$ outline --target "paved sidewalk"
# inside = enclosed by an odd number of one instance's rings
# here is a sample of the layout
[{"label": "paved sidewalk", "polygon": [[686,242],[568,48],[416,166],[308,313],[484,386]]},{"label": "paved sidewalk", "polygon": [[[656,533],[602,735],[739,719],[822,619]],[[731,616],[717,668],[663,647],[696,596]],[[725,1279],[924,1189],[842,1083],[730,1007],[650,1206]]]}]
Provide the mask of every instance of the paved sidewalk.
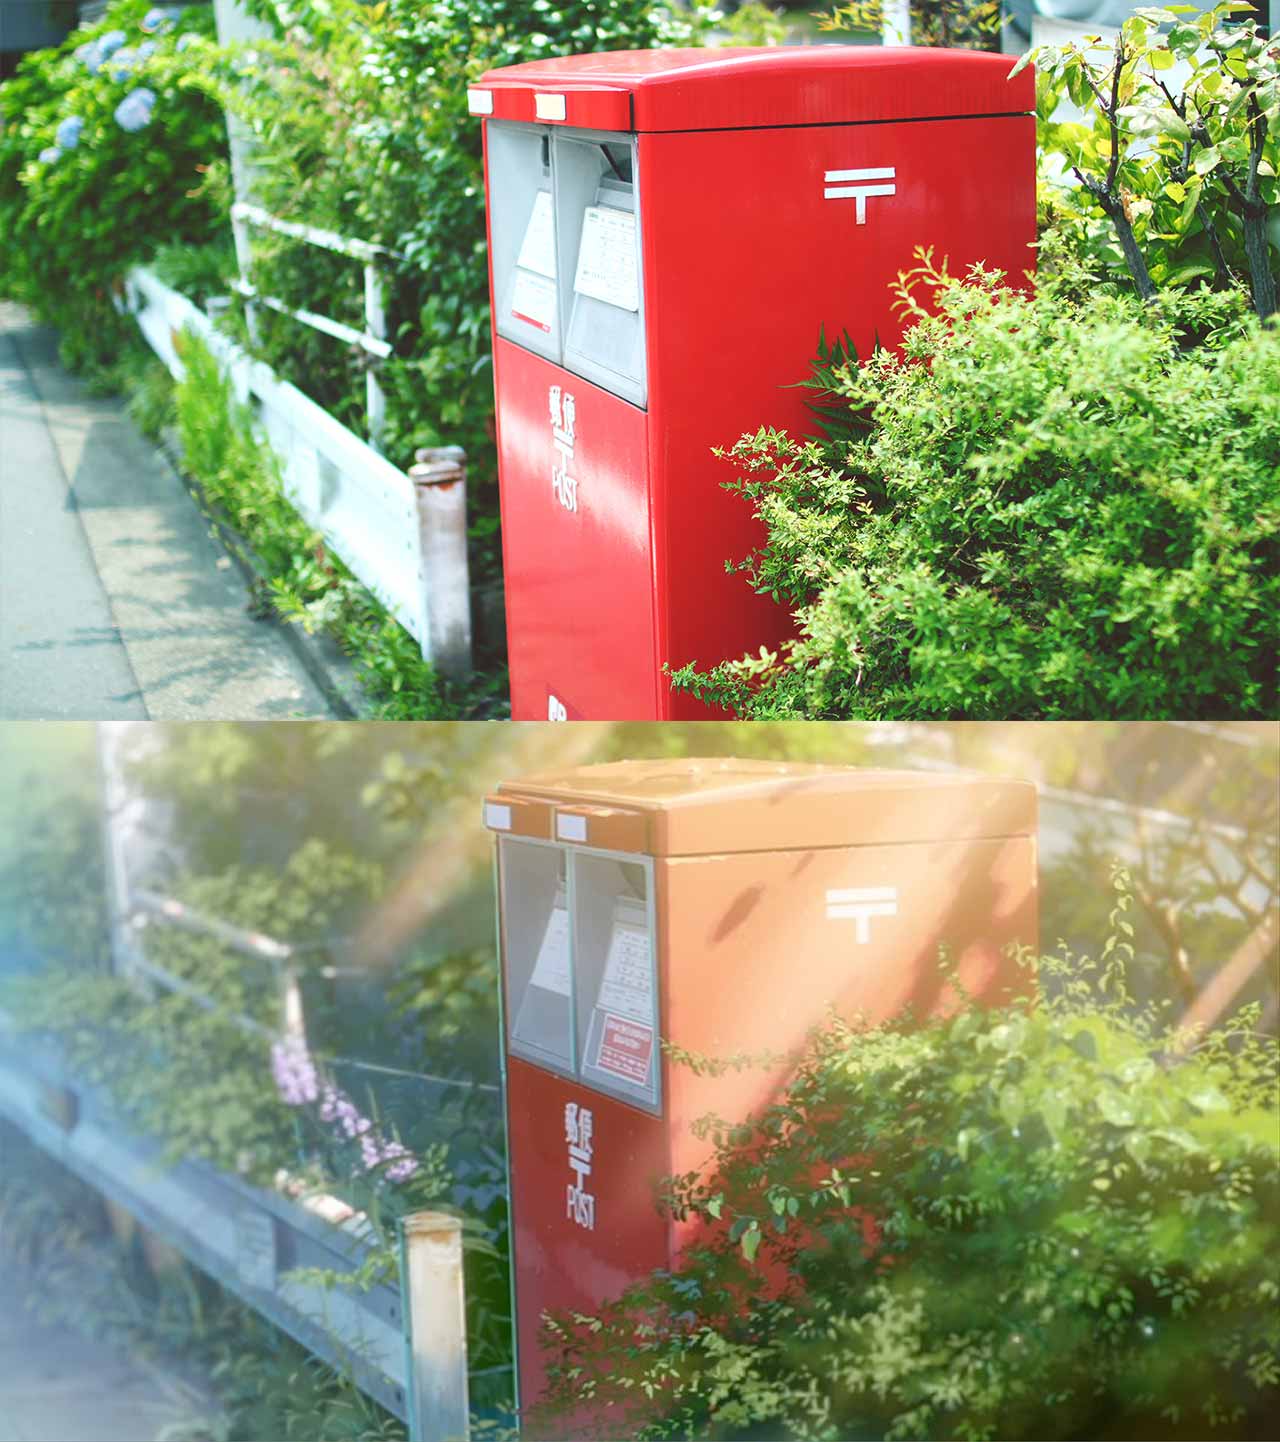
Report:
[{"label": "paved sidewalk", "polygon": [[32,1311],[27,1272],[0,1254],[0,1442],[149,1442],[162,1431],[175,1442],[186,1432],[182,1422],[209,1415],[206,1401],[183,1379],[115,1347],[108,1337],[89,1337],[67,1327],[40,1321]]},{"label": "paved sidewalk", "polygon": [[241,577],[168,463],[129,421],[119,400],[93,398],[57,362],[55,335],[33,323],[23,309],[0,300],[0,719],[331,719],[336,715],[276,624],[251,618]]}]

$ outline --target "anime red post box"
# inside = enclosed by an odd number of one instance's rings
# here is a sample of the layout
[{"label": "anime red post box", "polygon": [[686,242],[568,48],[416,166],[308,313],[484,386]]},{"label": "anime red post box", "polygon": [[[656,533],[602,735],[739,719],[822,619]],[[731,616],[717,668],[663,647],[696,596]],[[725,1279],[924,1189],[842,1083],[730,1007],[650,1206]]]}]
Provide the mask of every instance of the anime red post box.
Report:
[{"label": "anime red post box", "polygon": [[945,944],[967,992],[994,1003],[1024,988],[1010,945],[1036,943],[1036,797],[1032,784],[968,774],[931,774],[757,761],[681,759],[588,766],[503,784],[484,804],[485,824],[497,834],[505,1079],[511,1183],[518,1372],[522,1407],[535,1405],[546,1384],[539,1323],[542,1311],[588,1311],[659,1268],[673,1267],[692,1234],[657,1210],[654,1187],[662,1178],[703,1168],[710,1150],[690,1125],[710,1111],[736,1122],[770,1101],[786,1082],[787,1065],[704,1076],[668,1060],[660,1041],[707,1057],[787,1053],[835,1008],[875,1023],[910,1007],[920,1017],[955,1005],[938,963]]},{"label": "anime red post box", "polygon": [[707,717],[706,707],[671,690],[663,666],[708,665],[781,640],[789,626],[785,610],[727,569],[763,538],[745,500],[723,489],[733,472],[711,452],[765,426],[812,430],[802,388],[821,337],[851,336],[860,355],[901,338],[890,285],[924,245],[960,273],[978,259],[1020,280],[1032,268],[1035,225],[1034,79],[1030,69],[1009,80],[1009,57],[963,51],[822,46],[588,54],[489,71],[469,93],[470,111],[484,119],[497,427],[513,717],[520,719],[655,719]]}]

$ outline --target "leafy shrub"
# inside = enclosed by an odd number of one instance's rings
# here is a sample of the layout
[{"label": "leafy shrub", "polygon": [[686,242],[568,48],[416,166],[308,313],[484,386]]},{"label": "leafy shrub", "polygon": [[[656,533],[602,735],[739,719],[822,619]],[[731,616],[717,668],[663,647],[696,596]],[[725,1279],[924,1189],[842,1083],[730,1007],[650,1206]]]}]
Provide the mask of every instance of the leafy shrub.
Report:
[{"label": "leafy shrub", "polygon": [[715,1126],[711,1174],[672,1179],[666,1203],[676,1217],[699,1219],[709,1231],[675,1274],[661,1274],[593,1317],[557,1318],[547,1334],[557,1364],[556,1403],[608,1413],[607,1436],[807,1438],[1069,1438],[1264,1437],[1280,1403],[1280,1128],[1274,1039],[1258,1039],[1256,1006],[1213,1035],[1176,1035],[1162,1009],[1135,1009],[1124,992],[1129,900],[1120,875],[1112,934],[1099,960],[1058,955],[1036,964],[1044,1000],[1036,1007],[982,1012],[961,996],[953,1016],[915,1028],[909,1017],[865,1031],[823,1030],[782,1100],[742,1127]]},{"label": "leafy shrub", "polygon": [[[1094,286],[1065,259],[1032,297],[1010,291],[978,267],[961,281],[926,259],[902,283],[900,298],[917,316],[899,355],[879,352],[860,365],[838,351],[818,364],[813,381],[826,421],[827,438],[803,442],[769,429],[744,437],[727,453],[745,474],[733,483],[765,524],[767,539],[740,566],[753,586],[795,610],[800,635],[781,652],[674,675],[678,685],[747,717],[984,718],[1265,716],[1275,707],[1275,638],[1280,621],[1280,335],[1249,320],[1243,293],[1164,294],[1155,308]],[[915,296],[922,286],[939,311],[928,315]]]},{"label": "leafy shrub", "polygon": [[225,223],[224,209],[201,175],[225,154],[225,121],[215,104],[184,83],[197,49],[191,43],[212,32],[211,9],[192,6],[159,26],[143,25],[152,7],[147,0],[114,0],[101,23],[80,27],[59,47],[33,52],[20,63],[16,76],[0,86],[0,231],[7,239],[0,261],[0,291],[24,302],[62,331],[64,355],[72,364],[107,362],[120,347],[129,327],[116,316],[109,298],[126,270],[160,242],[203,239],[212,226]]},{"label": "leafy shrub", "polygon": [[[395,464],[408,465],[417,446],[460,444],[466,448],[473,480],[474,571],[483,579],[498,569],[496,473],[480,125],[467,111],[466,87],[490,67],[575,52],[689,43],[705,31],[705,4],[683,9],[643,0],[482,0],[469,4],[392,0],[369,7],[356,0],[302,0],[285,10],[272,0],[253,0],[249,8],[272,24],[277,36],[234,55],[232,69],[206,82],[252,129],[265,161],[254,178],[259,201],[278,215],[385,245],[401,259],[389,263],[388,322],[396,353],[380,370],[387,397],[386,452]],[[350,351],[288,319],[263,314],[260,326],[262,352],[274,367],[359,432],[363,427],[364,373]],[[266,292],[356,325],[361,324],[363,293],[360,266],[294,242],[256,234],[255,282]]]},{"label": "leafy shrub", "polygon": [[228,521],[245,544],[241,552],[265,573],[258,590],[262,609],[307,630],[328,632],[355,661],[358,676],[378,715],[387,720],[407,715],[440,717],[488,704],[493,682],[477,682],[460,696],[443,685],[410,634],[350,572],[285,497],[277,457],[254,432],[250,410],[238,403],[216,358],[198,337],[184,334],[181,347],[185,372],[173,398],[185,469],[219,518]]},{"label": "leafy shrub", "polygon": [[[1264,319],[1278,308],[1271,245],[1280,246],[1273,219],[1280,200],[1280,128],[1280,43],[1263,39],[1254,20],[1232,21],[1232,13],[1254,9],[1248,4],[1226,3],[1199,14],[1194,6],[1145,7],[1124,21],[1112,47],[1093,39],[1032,51],[1015,69],[1034,59],[1041,78],[1039,137],[1043,152],[1068,167],[1079,184],[1057,190],[1057,204],[1104,271],[1130,277],[1140,296],[1150,301],[1158,288],[1211,283],[1220,290],[1247,276],[1255,311]],[[1084,123],[1052,119],[1063,93],[1084,112]],[[1176,94],[1168,83],[1176,65],[1189,71]]]}]

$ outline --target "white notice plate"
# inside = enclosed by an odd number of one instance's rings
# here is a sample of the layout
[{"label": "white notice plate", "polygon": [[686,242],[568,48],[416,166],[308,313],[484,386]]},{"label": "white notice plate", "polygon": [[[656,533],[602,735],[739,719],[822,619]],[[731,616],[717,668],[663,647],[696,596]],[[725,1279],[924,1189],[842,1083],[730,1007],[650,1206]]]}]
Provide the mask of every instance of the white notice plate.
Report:
[{"label": "white notice plate", "polygon": [[557,893],[556,903],[542,938],[531,979],[530,984],[567,998],[571,995],[569,951],[569,923],[567,903],[562,893]]},{"label": "white notice plate", "polygon": [[549,191],[539,190],[536,195],[530,219],[525,232],[517,263],[523,269],[536,272],[552,280],[556,278],[556,263],[552,199]]},{"label": "white notice plate", "polygon": [[636,251],[636,218],[634,212],[611,207],[595,206],[585,210],[574,288],[578,293],[635,313],[639,308],[639,281]]},{"label": "white notice plate", "polygon": [[557,290],[555,281],[537,273],[517,267],[510,302],[510,310],[512,317],[532,326],[546,334],[550,334],[555,322]]}]

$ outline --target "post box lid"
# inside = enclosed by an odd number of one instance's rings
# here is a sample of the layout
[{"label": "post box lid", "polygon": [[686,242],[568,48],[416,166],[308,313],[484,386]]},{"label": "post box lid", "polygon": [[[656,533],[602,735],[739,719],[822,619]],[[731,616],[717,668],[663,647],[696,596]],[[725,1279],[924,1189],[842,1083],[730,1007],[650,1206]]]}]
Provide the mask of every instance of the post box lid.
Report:
[{"label": "post box lid", "polygon": [[829,124],[1025,113],[1034,110],[1035,80],[1032,66],[1010,80],[1013,56],[936,48],[817,45],[788,47],[728,47],[606,52],[540,60],[488,71],[468,92],[470,113],[496,118],[609,130],[648,132]]},{"label": "post box lid", "polygon": [[[516,801],[533,812],[545,805],[549,818],[541,834],[614,849],[672,856],[891,844],[1034,835],[1036,827],[1036,788],[1031,782],[967,772],[942,773],[727,758],[678,758],[628,761],[568,768],[503,783],[490,801]],[[565,827],[563,820],[584,817],[581,826]],[[594,817],[602,818],[599,836],[594,834]]]}]

